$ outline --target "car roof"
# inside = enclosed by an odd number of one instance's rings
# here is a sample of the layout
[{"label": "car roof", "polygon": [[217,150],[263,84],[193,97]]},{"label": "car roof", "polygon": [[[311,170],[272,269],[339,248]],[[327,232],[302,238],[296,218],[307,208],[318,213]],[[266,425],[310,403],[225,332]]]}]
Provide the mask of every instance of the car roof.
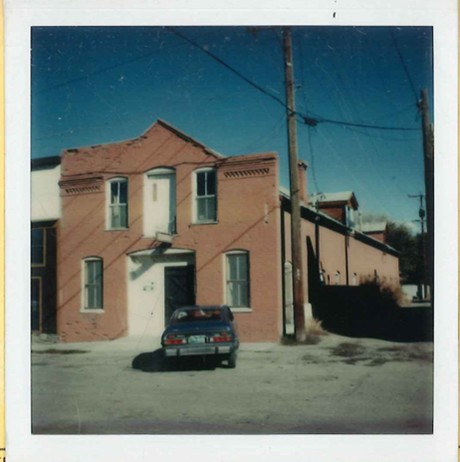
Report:
[{"label": "car roof", "polygon": [[191,306],[186,306],[178,308],[174,311],[183,310],[188,310],[207,309],[223,309],[230,308],[226,305],[189,305]]}]

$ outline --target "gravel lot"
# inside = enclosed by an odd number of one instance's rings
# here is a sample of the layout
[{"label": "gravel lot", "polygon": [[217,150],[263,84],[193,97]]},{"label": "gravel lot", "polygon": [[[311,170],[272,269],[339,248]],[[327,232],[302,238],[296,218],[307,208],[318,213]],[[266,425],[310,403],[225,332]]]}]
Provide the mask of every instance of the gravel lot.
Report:
[{"label": "gravel lot", "polygon": [[110,342],[67,344],[54,343],[37,338],[33,340],[32,367],[32,395],[33,431],[37,434],[322,434],[383,434],[432,433],[433,343],[394,343],[371,339],[353,339],[330,334],[319,338],[319,343],[308,345],[245,344],[241,346],[236,369],[229,369],[223,365],[215,368],[201,363],[171,367],[165,366],[159,358],[158,341],[136,338],[128,338]]}]

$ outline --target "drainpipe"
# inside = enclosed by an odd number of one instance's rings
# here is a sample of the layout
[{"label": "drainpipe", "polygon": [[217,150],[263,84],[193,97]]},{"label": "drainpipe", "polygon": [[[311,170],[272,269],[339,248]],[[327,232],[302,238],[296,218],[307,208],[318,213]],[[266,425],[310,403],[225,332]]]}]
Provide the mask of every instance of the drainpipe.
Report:
[{"label": "drainpipe", "polygon": [[347,232],[345,236],[345,259],[346,279],[346,284],[348,287],[349,283],[349,254],[348,250],[349,244],[349,239],[350,237],[347,230]]}]

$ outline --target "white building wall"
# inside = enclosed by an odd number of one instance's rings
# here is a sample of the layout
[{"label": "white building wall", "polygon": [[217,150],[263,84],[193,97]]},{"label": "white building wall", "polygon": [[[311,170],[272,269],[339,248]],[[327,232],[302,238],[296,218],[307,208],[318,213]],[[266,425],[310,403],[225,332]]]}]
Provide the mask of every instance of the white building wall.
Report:
[{"label": "white building wall", "polygon": [[61,170],[60,165],[53,167],[54,168],[32,171],[31,174],[31,221],[52,220],[61,218],[60,195],[59,187],[58,183],[60,179]]}]

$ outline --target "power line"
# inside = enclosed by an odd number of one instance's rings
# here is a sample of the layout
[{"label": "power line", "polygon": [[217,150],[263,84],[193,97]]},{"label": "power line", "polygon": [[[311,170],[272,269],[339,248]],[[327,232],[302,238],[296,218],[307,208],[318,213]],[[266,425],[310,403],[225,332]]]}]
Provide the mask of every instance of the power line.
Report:
[{"label": "power line", "polygon": [[269,92],[259,85],[255,83],[241,73],[230,65],[214,54],[180,32],[171,26],[166,28],[193,46],[209,56],[230,71],[239,77],[251,86],[268,96],[280,104],[285,108],[287,107],[284,101]]},{"label": "power line", "polygon": [[90,77],[115,69],[122,66],[131,64],[135,62],[140,61],[153,56],[159,52],[156,49],[156,51],[135,57],[132,59],[119,62],[112,65],[101,68],[94,71],[81,76],[70,79],[60,83],[36,90],[33,94],[38,94],[59,88],[63,87],[67,85],[81,81],[86,80]]},{"label": "power line", "polygon": [[399,58],[407,77],[413,93],[415,98],[416,104],[418,105],[419,100],[415,86],[411,76],[405,62],[404,58],[400,49],[392,28],[389,28],[392,39],[394,45],[398,54]]},{"label": "power line", "polygon": [[309,117],[301,115],[303,122],[307,125],[311,126],[315,126],[321,123],[326,123],[344,126],[353,127],[373,129],[393,131],[417,131],[420,129],[418,128],[403,127],[385,126],[368,124],[343,121],[325,118],[317,118]]},{"label": "power line", "polygon": [[[245,76],[235,68],[228,64],[216,55],[203,47],[174,28],[169,26],[167,29],[191,45],[207,55],[243,80],[251,86],[283,106],[284,109],[289,109],[285,102]],[[321,123],[327,123],[345,126],[353,126],[363,128],[386,130],[394,130],[409,131],[418,130],[418,128],[398,127],[394,127],[375,125],[330,119],[321,117],[314,118],[300,113],[294,110],[294,114],[298,117],[300,117],[300,121],[309,126],[315,126]]]},{"label": "power line", "polygon": [[315,155],[313,147],[311,134],[311,130],[309,130],[308,133],[308,141],[311,157],[311,167],[313,181],[317,192],[321,191],[318,185],[317,177],[316,174]]}]

